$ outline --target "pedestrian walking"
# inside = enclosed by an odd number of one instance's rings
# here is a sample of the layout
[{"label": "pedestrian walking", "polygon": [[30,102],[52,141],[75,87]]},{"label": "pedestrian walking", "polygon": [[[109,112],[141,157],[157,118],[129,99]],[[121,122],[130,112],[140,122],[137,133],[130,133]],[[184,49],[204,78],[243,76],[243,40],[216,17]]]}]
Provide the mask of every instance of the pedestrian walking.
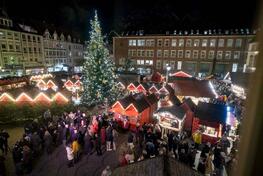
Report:
[{"label": "pedestrian walking", "polygon": [[67,143],[66,146],[66,150],[67,154],[68,164],[67,163],[68,167],[73,167],[74,165],[74,157],[73,150],[70,143]]},{"label": "pedestrian walking", "polygon": [[113,137],[112,142],[113,150],[116,151],[116,144],[118,136],[118,133],[116,129],[113,129],[112,131],[112,135]]}]

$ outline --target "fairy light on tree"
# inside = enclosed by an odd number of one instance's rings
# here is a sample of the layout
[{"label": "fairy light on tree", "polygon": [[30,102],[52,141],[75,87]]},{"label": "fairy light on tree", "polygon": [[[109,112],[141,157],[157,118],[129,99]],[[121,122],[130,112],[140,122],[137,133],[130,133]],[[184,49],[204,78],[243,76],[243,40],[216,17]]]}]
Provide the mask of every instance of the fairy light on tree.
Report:
[{"label": "fairy light on tree", "polygon": [[87,46],[83,72],[83,88],[84,90],[81,97],[81,103],[88,106],[92,105],[101,104],[107,99],[110,103],[111,102],[115,101],[118,96],[119,92],[117,85],[117,76],[114,71],[115,71],[115,67],[113,62],[110,58],[108,49],[105,46],[102,35],[101,30],[100,24],[98,20],[97,12],[95,10],[95,16],[93,20],[91,20],[90,25],[91,23],[90,39]]}]

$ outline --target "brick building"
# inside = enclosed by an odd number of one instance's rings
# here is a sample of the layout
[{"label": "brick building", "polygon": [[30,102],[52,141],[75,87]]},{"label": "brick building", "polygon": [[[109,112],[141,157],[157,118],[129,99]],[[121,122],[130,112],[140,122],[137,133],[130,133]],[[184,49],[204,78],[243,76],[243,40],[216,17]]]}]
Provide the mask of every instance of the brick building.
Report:
[{"label": "brick building", "polygon": [[229,71],[235,72],[242,71],[246,61],[248,45],[254,34],[250,34],[248,31],[240,33],[236,32],[225,31],[224,34],[212,34],[211,31],[205,31],[204,34],[188,34],[184,35],[180,34],[170,35],[149,35],[129,36],[113,37],[113,55],[115,59],[116,66],[119,68],[125,64],[127,58],[132,60],[132,67],[141,73],[149,73],[153,71],[166,72],[167,65],[171,66],[171,71],[175,71],[182,70],[193,75],[207,75],[211,73],[213,69],[213,63],[215,63],[214,72],[223,74]]}]

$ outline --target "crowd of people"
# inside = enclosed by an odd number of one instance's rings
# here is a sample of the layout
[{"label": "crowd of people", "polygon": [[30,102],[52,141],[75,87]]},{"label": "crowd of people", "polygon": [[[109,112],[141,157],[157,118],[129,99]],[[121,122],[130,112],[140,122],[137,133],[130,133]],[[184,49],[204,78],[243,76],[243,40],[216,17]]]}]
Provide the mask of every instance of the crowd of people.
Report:
[{"label": "crowd of people", "polygon": [[[195,140],[195,135],[192,136],[190,133],[184,132],[179,133],[172,131],[162,137],[161,132],[161,127],[157,124],[144,124],[142,127],[138,126],[134,132],[128,132],[127,143],[124,148],[120,149],[121,152],[119,158],[120,166],[125,166],[125,165],[146,159],[156,157],[162,155],[170,156],[187,165],[192,168],[194,168],[203,174],[211,175],[215,174],[219,176],[223,176],[224,173],[228,173],[235,167],[236,161],[236,145],[235,143],[231,149],[230,142],[226,136],[222,137],[216,144],[212,144],[208,143],[203,144]],[[198,161],[196,164],[196,159]]]},{"label": "crowd of people", "polygon": [[[60,116],[52,116],[50,111],[48,109],[43,115],[42,120],[37,120],[25,125],[23,137],[20,140],[16,142],[12,150],[12,154],[16,172],[17,175],[21,175],[31,173],[33,166],[33,161],[38,159],[40,155],[45,154],[49,155],[57,146],[63,145],[67,154],[68,167],[72,167],[81,159],[81,155],[89,155],[95,152],[99,156],[103,155],[102,146],[105,145],[106,151],[116,150],[116,142],[118,135],[116,122],[108,119],[106,115],[102,115],[87,117],[85,114],[78,110],[74,113],[73,112],[67,113],[66,112]],[[9,136],[3,129],[0,135],[1,152],[6,154],[8,149],[9,149],[7,140]],[[5,169],[4,161],[0,158],[3,169]],[[3,174],[1,175],[5,175],[5,170],[3,170]],[[107,170],[108,166],[105,170]]]}]

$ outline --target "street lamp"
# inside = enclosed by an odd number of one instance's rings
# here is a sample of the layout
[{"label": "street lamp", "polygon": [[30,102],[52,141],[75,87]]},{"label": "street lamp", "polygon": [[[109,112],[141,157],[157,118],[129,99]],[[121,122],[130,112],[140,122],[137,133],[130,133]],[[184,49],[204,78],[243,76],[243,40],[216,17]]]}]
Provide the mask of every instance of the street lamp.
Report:
[{"label": "street lamp", "polygon": [[167,63],[166,66],[166,71],[167,69],[166,76],[166,83],[168,83],[168,74],[171,69],[171,65],[170,67]]}]

